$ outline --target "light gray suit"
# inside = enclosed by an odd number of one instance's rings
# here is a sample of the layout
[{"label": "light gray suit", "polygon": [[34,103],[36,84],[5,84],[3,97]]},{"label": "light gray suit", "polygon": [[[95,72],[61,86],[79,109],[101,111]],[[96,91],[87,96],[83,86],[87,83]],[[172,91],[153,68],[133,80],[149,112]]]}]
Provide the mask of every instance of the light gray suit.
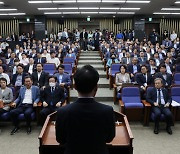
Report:
[{"label": "light gray suit", "polygon": [[131,81],[129,73],[125,73],[124,75],[120,73],[117,73],[116,75],[115,82],[115,83],[117,87],[118,92],[122,87],[122,84],[125,83],[131,83]]},{"label": "light gray suit", "polygon": [[7,111],[10,109],[9,103],[10,104],[13,100],[13,94],[12,89],[11,89],[7,87],[6,87],[2,93],[2,89],[0,87],[0,99],[3,100],[4,104],[4,105],[3,109]]}]

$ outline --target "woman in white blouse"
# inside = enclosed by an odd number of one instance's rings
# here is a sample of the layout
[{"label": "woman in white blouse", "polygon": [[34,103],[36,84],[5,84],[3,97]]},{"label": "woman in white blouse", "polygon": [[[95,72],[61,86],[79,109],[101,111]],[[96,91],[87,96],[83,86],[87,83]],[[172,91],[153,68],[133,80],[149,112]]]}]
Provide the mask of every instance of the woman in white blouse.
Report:
[{"label": "woman in white blouse", "polygon": [[117,87],[117,91],[120,91],[122,87],[123,83],[131,83],[131,81],[129,73],[126,73],[127,67],[125,65],[121,65],[120,68],[120,72],[116,74],[115,81],[115,83]]}]

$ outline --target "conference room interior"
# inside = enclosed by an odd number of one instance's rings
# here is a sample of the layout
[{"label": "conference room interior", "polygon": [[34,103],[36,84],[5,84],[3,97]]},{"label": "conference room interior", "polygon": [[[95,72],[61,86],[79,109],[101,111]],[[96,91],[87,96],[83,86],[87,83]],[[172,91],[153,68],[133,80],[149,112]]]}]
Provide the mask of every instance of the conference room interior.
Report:
[{"label": "conference room interior", "polygon": [[[5,154],[18,154],[25,153],[30,154],[63,153],[63,148],[55,141],[55,119],[56,113],[48,116],[46,120],[42,119],[41,112],[44,107],[42,100],[45,98],[43,89],[49,85],[48,77],[52,75],[58,77],[60,70],[64,69],[65,74],[68,74],[70,82],[65,86],[61,86],[65,91],[64,95],[65,99],[61,106],[69,105],[77,100],[78,94],[74,87],[74,82],[73,77],[76,71],[83,66],[89,64],[93,66],[99,73],[100,78],[98,84],[98,90],[95,97],[96,101],[113,107],[115,114],[117,134],[116,139],[107,145],[111,154],[120,153],[151,154],[156,153],[171,154],[178,154],[180,149],[179,143],[180,135],[180,72],[180,46],[179,42],[180,30],[180,1],[176,0],[43,0],[0,0],[0,72],[0,79],[4,77],[7,81],[6,83],[13,93],[13,98],[9,105],[10,109],[4,113],[0,114],[0,151]],[[20,129],[12,134],[13,125],[11,111],[13,110],[12,103],[18,98],[20,86],[26,86],[25,83],[18,87],[15,77],[18,73],[19,64],[23,64],[23,75],[33,77],[33,72],[37,72],[37,64],[41,65],[45,74],[43,83],[36,83],[32,81],[33,85],[37,86],[40,92],[39,101],[33,111],[30,132],[26,127],[25,117],[22,113],[20,120]],[[153,105],[147,101],[148,90],[155,86],[153,81],[157,78],[161,78],[161,69],[163,66],[171,77],[167,82],[162,75],[163,87],[168,90],[168,95],[172,97],[172,102],[169,108],[172,114],[172,133],[167,132],[166,121],[163,114],[161,115],[158,133],[154,131],[155,124],[152,112]],[[117,76],[121,71],[122,65],[125,69],[130,78],[130,81],[122,81],[119,85],[117,82]],[[142,67],[146,68],[151,77],[149,84],[145,76],[145,83],[140,83],[138,74],[144,75]],[[2,103],[2,93],[0,93],[0,109],[4,108],[5,103]],[[137,59],[138,66],[135,71],[133,65]],[[57,83],[61,84],[60,78],[57,78]],[[154,60],[153,69],[151,64]],[[88,32],[86,37],[84,31]],[[139,100],[138,104],[135,100]]]}]

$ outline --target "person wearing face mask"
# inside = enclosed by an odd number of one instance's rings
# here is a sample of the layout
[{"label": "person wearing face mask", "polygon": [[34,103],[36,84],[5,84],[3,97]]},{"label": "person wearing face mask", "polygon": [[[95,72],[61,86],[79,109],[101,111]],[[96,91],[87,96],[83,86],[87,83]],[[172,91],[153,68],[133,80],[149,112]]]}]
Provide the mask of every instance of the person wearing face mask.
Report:
[{"label": "person wearing face mask", "polygon": [[47,116],[48,115],[53,112],[59,110],[57,109],[63,105],[65,105],[64,100],[65,102],[65,98],[64,89],[60,87],[57,83],[57,77],[53,76],[50,76],[48,82],[49,80],[49,85],[45,87],[43,91],[41,93],[41,101],[43,104],[43,108],[40,112],[41,120],[42,124],[43,124]]}]

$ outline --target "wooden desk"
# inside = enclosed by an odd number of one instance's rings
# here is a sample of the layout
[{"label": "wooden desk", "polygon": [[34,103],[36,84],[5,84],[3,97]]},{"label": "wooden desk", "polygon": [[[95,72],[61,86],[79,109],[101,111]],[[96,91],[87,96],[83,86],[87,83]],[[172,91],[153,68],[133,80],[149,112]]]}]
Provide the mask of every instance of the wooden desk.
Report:
[{"label": "wooden desk", "polygon": [[[129,124],[125,115],[115,112],[116,122],[117,120],[121,123],[118,124],[120,125],[116,124],[116,135],[112,142],[107,144],[108,149],[110,154],[120,154],[118,153],[125,154],[132,154],[133,152],[133,148],[132,144],[133,138],[132,133],[130,129]],[[39,140],[40,144],[39,149],[39,154],[51,154],[49,153],[58,154],[63,154],[64,152],[64,146],[60,145],[56,140],[55,133],[55,123],[53,120],[55,119],[56,113],[53,113],[48,116],[44,125],[39,136]]]}]

